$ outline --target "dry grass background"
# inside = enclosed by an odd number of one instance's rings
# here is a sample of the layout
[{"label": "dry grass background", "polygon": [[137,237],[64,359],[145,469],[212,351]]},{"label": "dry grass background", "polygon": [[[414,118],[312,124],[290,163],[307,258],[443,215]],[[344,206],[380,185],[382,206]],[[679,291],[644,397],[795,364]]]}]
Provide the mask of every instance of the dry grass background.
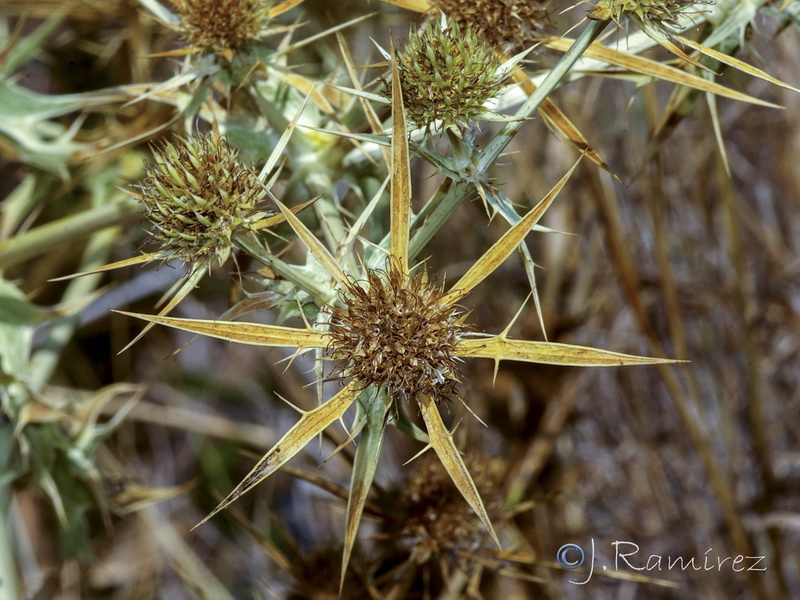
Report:
[{"label": "dry grass background", "polygon": [[[458,433],[469,452],[495,457],[504,473],[502,486],[531,502],[531,509],[509,518],[502,530],[527,561],[501,565],[485,550],[483,598],[800,598],[800,391],[800,169],[800,95],[728,73],[729,84],[786,107],[776,111],[719,99],[719,115],[731,172],[727,176],[715,144],[709,112],[702,99],[646,162],[648,137],[672,88],[661,83],[640,89],[621,81],[589,77],[559,90],[554,97],[627,184],[623,185],[583,163],[543,222],[573,235],[530,235],[549,339],[640,354],[685,358],[687,365],[599,370],[502,364],[492,386],[492,364],[473,361],[465,367],[468,403],[489,428],[466,415]],[[20,489],[12,516],[31,544],[19,550],[24,580],[44,598],[248,598],[335,597],[345,501],[307,480],[281,472],[206,525],[189,531],[250,468],[254,460],[296,419],[279,395],[308,408],[315,402],[307,363],[276,365],[287,354],[203,339],[172,355],[189,337],[158,328],[121,357],[115,353],[139,331],[129,320],[107,315],[107,306],[149,312],[158,293],[174,275],[167,268],[114,273],[115,294],[92,306],[60,366],[57,380],[83,390],[122,380],[145,383],[149,391],[100,456],[118,488],[109,490],[113,506],[129,508],[140,489],[190,484],[184,494],[135,512],[116,514],[109,527],[96,514],[90,531],[95,558],[62,564],[53,543],[55,525],[42,498]],[[72,91],[139,78],[166,66],[131,59],[160,47],[156,31],[128,3],[104,3],[102,16],[76,14],[52,36],[48,61],[31,65],[24,75],[47,92]],[[496,171],[497,182],[518,204],[529,206],[548,191],[576,157],[539,119],[527,124]],[[437,272],[451,281],[505,228],[498,220],[488,227],[479,200],[464,206],[426,249]],[[520,261],[510,261],[466,301],[480,330],[498,332],[514,316],[529,291]],[[788,83],[800,84],[800,34],[792,27],[773,38],[773,21],[758,20],[741,55]],[[613,570],[615,540],[635,542],[641,550],[630,562],[641,566],[649,554],[691,557],[765,555],[763,573],[734,573],[731,569],[636,571],[622,564]],[[211,318],[228,308],[239,279],[221,271],[181,304],[176,316]],[[318,469],[333,447],[327,438],[310,446],[291,466],[345,489],[349,471],[347,450]],[[16,273],[37,303],[53,298],[45,279],[69,272],[72,251],[32,260]],[[400,435],[389,435],[376,482],[388,491],[397,487],[422,463],[400,466],[419,449]],[[554,566],[556,550],[567,542],[596,548],[595,574],[585,586],[586,570],[567,572]],[[373,4],[383,14],[349,36],[353,38],[402,24],[407,15]],[[138,105],[117,116],[126,128],[164,118],[157,108]],[[534,311],[526,309],[512,331],[521,338],[543,339]],[[359,570],[378,562],[368,535],[382,537],[376,521],[364,528]],[[131,257],[141,242],[141,230],[133,227],[118,243],[115,258]],[[418,160],[414,187],[423,198],[438,182]],[[345,597],[367,597],[353,574]],[[7,160],[1,171],[13,179],[23,170]],[[405,597],[425,597],[414,586]]]}]

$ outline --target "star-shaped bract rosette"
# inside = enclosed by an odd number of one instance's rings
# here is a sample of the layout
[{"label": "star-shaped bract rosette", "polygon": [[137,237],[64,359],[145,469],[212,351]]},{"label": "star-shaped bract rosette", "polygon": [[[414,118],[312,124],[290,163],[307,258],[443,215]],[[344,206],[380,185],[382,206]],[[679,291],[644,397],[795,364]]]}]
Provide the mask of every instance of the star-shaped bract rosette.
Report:
[{"label": "star-shaped bract rosette", "polygon": [[319,330],[307,324],[304,328],[242,322],[198,320],[125,313],[154,323],[230,341],[262,346],[294,348],[298,353],[320,348],[343,365],[338,372],[348,381],[338,393],[311,411],[302,411],[299,421],[268,451],[238,486],[203,521],[208,520],[284,465],[327,427],[341,418],[355,402],[358,409],[349,435],[358,437],[348,505],[342,578],[352,549],[366,498],[374,476],[386,426],[392,415],[403,411],[404,400],[416,404],[425,426],[428,446],[433,449],[457,488],[485,526],[498,546],[499,542],[481,498],[454,441],[439,412],[438,404],[458,397],[458,364],[466,358],[490,358],[498,365],[501,360],[573,366],[611,366],[673,362],[667,359],[642,357],[586,347],[508,338],[509,325],[502,333],[488,337],[471,334],[459,304],[517,248],[559,194],[572,172],[568,172],[555,187],[481,256],[455,284],[446,289],[429,280],[424,270],[415,272],[410,263],[409,234],[412,225],[410,172],[407,132],[396,62],[393,61],[390,233],[391,244],[384,270],[367,268],[356,277],[345,272],[331,252],[286,206],[274,200],[288,224],[330,277],[339,293],[330,302],[330,317]]}]

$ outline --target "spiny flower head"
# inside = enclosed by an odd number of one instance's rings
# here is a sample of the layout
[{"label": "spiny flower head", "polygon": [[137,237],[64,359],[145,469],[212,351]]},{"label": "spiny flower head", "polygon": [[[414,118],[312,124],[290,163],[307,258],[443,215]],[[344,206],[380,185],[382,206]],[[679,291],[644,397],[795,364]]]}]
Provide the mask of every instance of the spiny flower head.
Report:
[{"label": "spiny flower head", "polygon": [[433,0],[434,9],[443,13],[451,20],[463,28],[469,25],[478,33],[479,37],[493,49],[508,53],[516,53],[529,46],[539,32],[549,25],[547,6],[550,0]]},{"label": "spiny flower head", "polygon": [[484,104],[497,95],[503,86],[504,77],[499,70],[501,64],[491,48],[481,41],[470,26],[462,28],[456,23],[444,24],[438,20],[427,23],[411,34],[404,48],[397,56],[399,73],[401,78],[403,99],[408,117],[418,126],[429,130],[439,120],[444,127],[462,129],[485,112]]},{"label": "spiny flower head", "polygon": [[152,237],[162,245],[162,259],[178,258],[188,264],[209,264],[216,259],[220,265],[228,259],[233,245],[232,238],[236,232],[248,228],[265,214],[255,208],[265,195],[256,172],[241,165],[238,159],[238,151],[223,138],[213,133],[183,138],[178,136],[154,149],[153,161],[147,165],[144,180],[138,185],[139,197],[146,207],[148,219],[154,227]]},{"label": "spiny flower head", "polygon": [[[429,455],[425,455],[416,462],[416,468],[406,477],[403,488],[393,499],[400,531],[391,538],[410,538],[413,544],[412,555],[418,563],[423,563],[434,557],[442,556],[455,557],[462,553],[475,554],[488,540],[488,533],[481,523],[472,517],[470,508],[453,485],[449,475],[439,462]],[[482,455],[467,455],[464,460],[477,488],[482,494],[487,511],[493,519],[500,514],[503,502],[499,485],[499,474],[493,461]]]},{"label": "spiny flower head", "polygon": [[266,31],[271,17],[270,10],[273,4],[272,0],[173,0],[180,15],[180,23],[179,28],[187,43],[194,48],[209,51],[228,56],[248,42],[261,37]]},{"label": "spiny flower head", "polygon": [[688,13],[699,4],[712,4],[714,0],[598,0],[593,11],[587,16],[591,19],[598,20],[613,20],[618,21],[624,16],[629,16],[642,25],[655,27],[661,29],[670,26],[677,26],[679,15]]},{"label": "spiny flower head", "polygon": [[403,274],[395,263],[384,272],[368,270],[365,288],[354,282],[342,296],[342,307],[334,307],[330,327],[331,347],[334,358],[345,360],[342,376],[357,378],[364,386],[371,385],[389,390],[396,398],[408,401],[425,394],[439,401],[457,398],[458,363],[455,349],[464,330],[459,307],[443,302],[445,291],[429,281],[425,272],[410,276]]}]

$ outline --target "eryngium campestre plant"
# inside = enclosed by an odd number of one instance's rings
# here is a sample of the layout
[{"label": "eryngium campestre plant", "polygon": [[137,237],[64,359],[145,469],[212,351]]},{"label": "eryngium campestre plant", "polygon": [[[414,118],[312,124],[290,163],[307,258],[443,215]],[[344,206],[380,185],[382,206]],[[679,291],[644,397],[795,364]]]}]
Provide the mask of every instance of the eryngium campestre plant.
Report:
[{"label": "eryngium campestre plant", "polygon": [[230,58],[230,54],[239,49],[248,42],[257,39],[263,35],[271,18],[270,10],[274,3],[270,0],[173,0],[180,17],[179,29],[188,45],[196,49],[207,50]]},{"label": "eryngium campestre plant", "polygon": [[469,25],[462,29],[457,23],[443,24],[440,19],[427,23],[412,33],[402,51],[397,55],[403,98],[407,115],[416,125],[429,131],[439,121],[444,128],[463,129],[485,112],[484,104],[495,97],[503,87],[503,76],[499,70],[500,62],[490,47],[481,41]]},{"label": "eryngium campestre plant", "polygon": [[227,260],[233,247],[232,237],[239,231],[249,229],[266,214],[256,209],[265,193],[255,171],[242,165],[238,159],[238,151],[215,133],[183,138],[178,136],[172,141],[155,148],[153,161],[147,165],[145,178],[136,186],[153,228],[151,235],[161,246],[161,258],[168,260],[177,258],[190,265],[210,265],[215,260],[221,265]]},{"label": "eryngium campestre plant", "polygon": [[506,53],[516,53],[529,46],[537,34],[550,24],[546,7],[550,0],[433,0],[435,14],[444,13],[450,21],[457,23],[462,29],[470,25],[482,40],[494,49]]},{"label": "eryngium campestre plant", "polygon": [[[342,418],[351,406],[356,404],[359,436],[347,510],[341,586],[376,469],[385,432],[393,414],[398,421],[405,412],[404,399],[415,403],[425,427],[423,435],[461,495],[482,522],[495,544],[501,546],[481,497],[438,407],[443,394],[431,395],[426,386],[436,387],[437,378],[448,391],[456,374],[441,372],[438,379],[434,370],[448,371],[455,358],[488,358],[498,364],[503,360],[574,366],[609,366],[674,362],[666,359],[627,355],[586,347],[508,338],[512,323],[499,335],[477,336],[460,327],[451,339],[444,329],[461,324],[457,315],[459,304],[515,251],[554,200],[569,177],[571,170],[549,194],[508,230],[444,293],[425,281],[424,275],[414,274],[411,265],[412,196],[408,139],[398,69],[393,61],[391,167],[389,272],[384,280],[362,260],[358,261],[366,267],[366,281],[388,299],[402,297],[410,300],[401,304],[405,310],[425,305],[421,339],[439,340],[454,347],[443,358],[435,343],[426,342],[418,348],[427,355],[407,358],[398,355],[411,351],[408,340],[410,328],[403,325],[404,331],[393,331],[396,307],[386,306],[388,330],[365,326],[351,320],[347,335],[336,334],[328,327],[314,328],[307,321],[303,328],[256,323],[187,319],[126,313],[148,321],[226,340],[269,347],[293,348],[297,353],[315,349],[326,349],[349,365],[344,369],[355,369],[342,389],[310,411],[301,411],[300,419],[281,437],[244,478],[202,522],[226,508],[288,462],[327,427]],[[276,199],[276,204],[290,226],[334,284],[341,301],[358,308],[363,300],[346,300],[350,294],[361,295],[355,288],[354,278],[344,271],[350,261],[334,256],[306,225]],[[359,344],[376,348],[385,342],[384,353],[393,355],[385,365],[398,373],[364,382],[361,377],[373,377],[369,368],[361,372]],[[340,321],[360,318],[346,309],[334,316]],[[366,320],[375,323],[378,316],[363,315]],[[433,374],[433,382],[417,383]],[[330,318],[318,323],[328,326]],[[404,342],[392,341],[393,335]]]}]

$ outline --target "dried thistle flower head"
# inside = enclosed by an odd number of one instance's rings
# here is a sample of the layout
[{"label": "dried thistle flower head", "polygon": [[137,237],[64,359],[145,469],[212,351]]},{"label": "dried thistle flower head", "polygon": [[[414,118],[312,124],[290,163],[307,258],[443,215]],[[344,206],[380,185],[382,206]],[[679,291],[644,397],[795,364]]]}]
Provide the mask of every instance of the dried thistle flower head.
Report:
[{"label": "dried thistle flower head", "polygon": [[428,280],[425,272],[411,276],[405,275],[393,261],[386,272],[367,271],[366,289],[353,282],[342,296],[343,307],[334,307],[330,327],[330,347],[335,358],[345,361],[343,376],[356,378],[365,387],[369,385],[389,390],[394,397],[408,401],[422,394],[432,397],[438,402],[457,398],[458,369],[457,344],[466,328],[462,323],[460,307],[444,302],[445,291]]},{"label": "dried thistle flower head", "polygon": [[211,51],[228,57],[246,43],[262,36],[266,31],[271,17],[270,10],[273,4],[273,0],[173,0],[180,15],[180,23],[179,28],[188,44],[194,48]]},{"label": "dried thistle flower head", "polygon": [[[443,466],[430,455],[425,455],[415,462],[416,467],[406,478],[403,488],[393,500],[401,530],[396,538],[410,538],[413,544],[412,555],[418,563],[426,562],[434,557],[443,556],[454,558],[463,553],[475,554],[489,539],[488,533],[471,514],[471,509],[461,496]],[[500,514],[503,503],[499,485],[500,475],[495,461],[479,454],[465,456],[465,463],[477,487],[484,499],[487,511],[493,519]]]},{"label": "dried thistle flower head", "polygon": [[484,104],[498,94],[503,85],[503,76],[499,70],[500,62],[491,49],[477,37],[474,30],[469,26],[462,28],[456,23],[445,24],[438,20],[427,23],[411,34],[404,48],[397,56],[399,73],[401,78],[403,99],[408,117],[418,126],[429,130],[438,120],[446,127],[462,129],[485,112]]},{"label": "dried thistle flower head", "polygon": [[223,138],[213,133],[183,138],[178,136],[172,141],[155,148],[153,161],[147,165],[144,180],[138,184],[139,196],[146,207],[148,218],[154,227],[152,237],[162,245],[162,257],[166,259],[178,258],[189,264],[210,264],[215,260],[222,265],[229,256],[233,245],[232,240],[235,233],[252,225],[265,215],[255,208],[265,195],[256,172],[241,165],[238,159],[238,151]]},{"label": "dried thistle flower head", "polygon": [[686,14],[697,11],[696,5],[705,4],[713,4],[713,0],[598,0],[593,11],[587,16],[591,19],[598,20],[613,20],[618,21],[624,16],[630,17],[643,26],[653,26],[659,29],[678,25],[678,19],[681,14]]},{"label": "dried thistle flower head", "polygon": [[493,49],[508,53],[516,53],[529,46],[539,32],[550,25],[547,8],[550,0],[433,0],[434,9],[443,13],[451,20],[464,29],[468,24],[476,31],[479,37]]}]

